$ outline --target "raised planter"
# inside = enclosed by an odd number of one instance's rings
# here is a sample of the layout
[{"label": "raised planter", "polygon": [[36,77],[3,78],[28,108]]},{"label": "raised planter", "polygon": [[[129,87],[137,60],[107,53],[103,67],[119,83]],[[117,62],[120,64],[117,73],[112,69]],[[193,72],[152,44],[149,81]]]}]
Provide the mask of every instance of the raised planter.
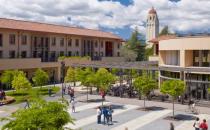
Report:
[{"label": "raised planter", "polygon": [[15,101],[15,98],[10,96],[6,96],[6,99],[5,100],[1,100],[0,103],[2,105],[9,104]]}]

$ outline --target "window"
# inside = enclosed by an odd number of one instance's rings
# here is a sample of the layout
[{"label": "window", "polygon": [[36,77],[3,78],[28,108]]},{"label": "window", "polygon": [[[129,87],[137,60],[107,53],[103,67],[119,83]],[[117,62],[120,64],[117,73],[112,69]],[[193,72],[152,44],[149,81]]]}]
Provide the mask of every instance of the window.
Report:
[{"label": "window", "polygon": [[79,56],[79,52],[77,50],[75,55],[78,56]]},{"label": "window", "polygon": [[9,43],[14,45],[15,43],[15,34],[10,34],[9,37]]},{"label": "window", "polygon": [[79,45],[79,39],[76,39],[75,44],[76,47],[80,46]]},{"label": "window", "polygon": [[22,45],[26,45],[27,43],[27,36],[26,35],[22,35],[21,37]]},{"label": "window", "polygon": [[44,39],[45,38],[41,37],[41,47],[44,47]]},{"label": "window", "polygon": [[193,66],[199,66],[199,51],[197,50],[193,50]]},{"label": "window", "polygon": [[1,33],[0,35],[0,46],[4,45],[3,44],[3,37]]},{"label": "window", "polygon": [[56,37],[53,37],[52,40],[52,44],[51,42],[52,46],[56,46]]},{"label": "window", "polygon": [[68,46],[71,47],[72,45],[72,39],[69,39],[68,42]]},{"label": "window", "polygon": [[64,51],[60,51],[60,56],[64,56]]},{"label": "window", "polygon": [[62,46],[63,48],[64,44],[64,38],[61,38],[60,41],[60,46]]},{"label": "window", "polygon": [[117,52],[117,56],[119,57],[120,56],[120,52]]},{"label": "window", "polygon": [[21,54],[21,58],[27,58],[27,51],[22,51]]},{"label": "window", "polygon": [[101,42],[101,48],[103,48],[103,42]]},{"label": "window", "polygon": [[98,56],[98,52],[95,52],[95,56]]},{"label": "window", "polygon": [[103,57],[103,52],[101,52],[100,55],[101,56]]},{"label": "window", "polygon": [[68,56],[72,56],[72,52],[70,50],[68,53]]},{"label": "window", "polygon": [[120,49],[120,44],[117,45],[118,49]]},{"label": "window", "polygon": [[56,56],[56,52],[54,51],[52,51],[51,54],[50,60],[53,61],[55,61]]},{"label": "window", "polygon": [[99,47],[98,46],[98,42],[96,40],[95,42],[95,48]]},{"label": "window", "polygon": [[9,58],[15,58],[15,51],[9,51]]},{"label": "window", "polygon": [[0,51],[0,58],[3,58],[3,51]]}]

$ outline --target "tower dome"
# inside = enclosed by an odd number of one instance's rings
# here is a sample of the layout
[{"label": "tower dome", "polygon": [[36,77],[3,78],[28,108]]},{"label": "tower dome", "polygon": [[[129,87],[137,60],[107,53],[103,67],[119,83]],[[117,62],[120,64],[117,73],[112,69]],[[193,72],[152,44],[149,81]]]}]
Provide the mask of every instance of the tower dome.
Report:
[{"label": "tower dome", "polygon": [[157,14],[155,9],[154,8],[153,6],[152,9],[149,10],[149,14]]}]

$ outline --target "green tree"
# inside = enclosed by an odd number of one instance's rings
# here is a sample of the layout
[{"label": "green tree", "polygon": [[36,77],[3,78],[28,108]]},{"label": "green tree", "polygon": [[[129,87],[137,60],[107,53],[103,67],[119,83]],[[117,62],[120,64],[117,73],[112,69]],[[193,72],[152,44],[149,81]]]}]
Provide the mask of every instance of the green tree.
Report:
[{"label": "green tree", "polygon": [[173,103],[173,118],[174,116],[174,101],[178,96],[182,95],[185,91],[185,85],[184,81],[178,80],[166,80],[168,81],[164,81],[161,86],[161,92],[164,94],[168,94],[172,97]]},{"label": "green tree", "polygon": [[32,88],[31,84],[27,78],[26,77],[25,73],[21,71],[19,71],[17,75],[15,75],[13,80],[12,83],[12,87],[17,91],[27,90]]},{"label": "green tree", "polygon": [[154,80],[149,77],[142,75],[144,76],[137,77],[134,81],[134,86],[136,90],[137,90],[139,94],[139,98],[141,98],[142,95],[144,98],[144,109],[145,107],[145,101],[147,96],[147,99],[151,91],[157,88],[158,86],[155,80]]},{"label": "green tree", "polygon": [[[115,80],[115,76],[113,75],[109,72],[108,71],[107,69],[101,68],[96,72],[95,77],[95,79],[96,83],[100,90],[106,93],[110,86]],[[103,105],[103,102],[102,103]]]},{"label": "green tree", "polygon": [[161,31],[159,35],[160,36],[165,35],[169,35],[170,34],[168,26],[165,26]]},{"label": "green tree", "polygon": [[66,74],[64,81],[67,82],[73,82],[74,84],[74,86],[76,86],[75,82],[77,81],[77,77],[76,70],[74,68],[70,67],[69,67]]},{"label": "green tree", "polygon": [[37,69],[32,79],[34,83],[36,86],[40,86],[42,89],[42,86],[47,84],[49,80],[49,77],[47,73],[41,69]]},{"label": "green tree", "polygon": [[123,46],[122,48],[121,46],[120,53],[123,57],[124,57],[126,61],[136,61],[137,56],[137,52],[128,48],[128,46]]},{"label": "green tree", "polygon": [[36,100],[31,103],[31,107],[27,109],[21,109],[16,112],[13,114],[12,114],[10,118],[4,118],[1,120],[5,120],[9,121],[8,123],[4,125],[2,129],[4,130],[8,129],[19,130],[36,130],[40,129],[47,130],[64,130],[63,126],[67,124],[68,123],[73,123],[73,120],[67,111],[67,106],[63,104],[56,102],[49,102],[37,100]]},{"label": "green tree", "polygon": [[13,85],[11,85],[14,78],[14,76],[18,74],[18,71],[16,70],[7,70],[3,72],[1,77],[0,78],[1,83],[6,84],[8,88],[11,88],[9,87]]},{"label": "green tree", "polygon": [[142,61],[145,60],[145,46],[142,42],[141,44],[140,38],[141,34],[138,32],[138,28],[136,27],[127,43],[128,50],[129,49],[135,52],[136,52],[137,56],[136,60],[138,61]]}]

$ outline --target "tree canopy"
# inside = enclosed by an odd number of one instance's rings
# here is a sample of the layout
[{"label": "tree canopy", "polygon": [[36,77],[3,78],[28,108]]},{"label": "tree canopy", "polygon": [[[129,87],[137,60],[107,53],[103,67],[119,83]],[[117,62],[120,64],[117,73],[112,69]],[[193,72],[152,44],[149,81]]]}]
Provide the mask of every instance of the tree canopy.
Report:
[{"label": "tree canopy", "polygon": [[38,86],[42,86],[47,84],[49,80],[49,77],[47,73],[41,69],[37,69],[35,73],[33,78],[32,79],[35,85]]},{"label": "tree canopy", "polygon": [[65,78],[65,82],[75,82],[76,80],[76,72],[74,68],[70,67],[69,67],[66,74]]},{"label": "tree canopy", "polygon": [[18,74],[18,70],[7,70],[3,72],[0,78],[1,83],[6,84],[9,86],[11,86],[12,82],[14,78],[14,76]]},{"label": "tree canopy", "polygon": [[12,87],[17,91],[25,90],[30,89],[32,88],[31,84],[27,78],[26,77],[25,73],[21,71],[19,71],[17,75],[15,75],[13,80],[12,83]]},{"label": "tree canopy", "polygon": [[115,76],[113,75],[109,72],[107,72],[109,71],[103,68],[100,68],[96,73],[95,75],[96,83],[99,88],[104,91],[107,91],[111,84],[112,83],[115,81]]},{"label": "tree canopy", "polygon": [[159,35],[159,36],[171,34],[170,33],[168,26],[165,26],[161,31]]},{"label": "tree canopy", "polygon": [[130,38],[126,44],[126,45],[122,47],[121,52],[122,56],[124,56],[125,57],[127,61],[133,61],[138,60],[136,61],[141,61],[145,60],[145,45],[141,42],[140,37],[141,34],[139,33],[137,28],[136,27],[132,34]]},{"label": "tree canopy", "polygon": [[149,77],[148,77],[144,75],[143,76],[137,77],[134,82],[134,86],[137,91],[138,91],[140,95],[139,96],[143,95],[144,97],[144,108],[145,106],[145,97],[149,97],[148,96],[152,90],[156,89],[158,87],[157,82]]},{"label": "tree canopy", "polygon": [[166,80],[168,81],[164,81],[161,86],[161,91],[162,93],[171,95],[174,99],[175,98],[181,95],[185,92],[185,85],[184,81],[178,80]]},{"label": "tree canopy", "polygon": [[168,95],[172,96],[173,104],[173,118],[174,116],[174,102],[175,98],[182,95],[185,91],[185,85],[184,81],[178,80],[167,80],[163,82],[161,86],[161,92],[165,94],[170,94]]},{"label": "tree canopy", "polygon": [[8,129],[21,130],[29,130],[27,129],[34,130],[42,129],[45,130],[64,130],[63,126],[68,123],[73,123],[73,120],[67,111],[67,106],[63,104],[56,102],[47,102],[43,100],[36,100],[31,103],[31,107],[27,109],[21,109],[11,115],[11,118],[3,118],[3,120],[9,120],[9,122],[5,125],[4,125],[2,129],[4,130]]}]

